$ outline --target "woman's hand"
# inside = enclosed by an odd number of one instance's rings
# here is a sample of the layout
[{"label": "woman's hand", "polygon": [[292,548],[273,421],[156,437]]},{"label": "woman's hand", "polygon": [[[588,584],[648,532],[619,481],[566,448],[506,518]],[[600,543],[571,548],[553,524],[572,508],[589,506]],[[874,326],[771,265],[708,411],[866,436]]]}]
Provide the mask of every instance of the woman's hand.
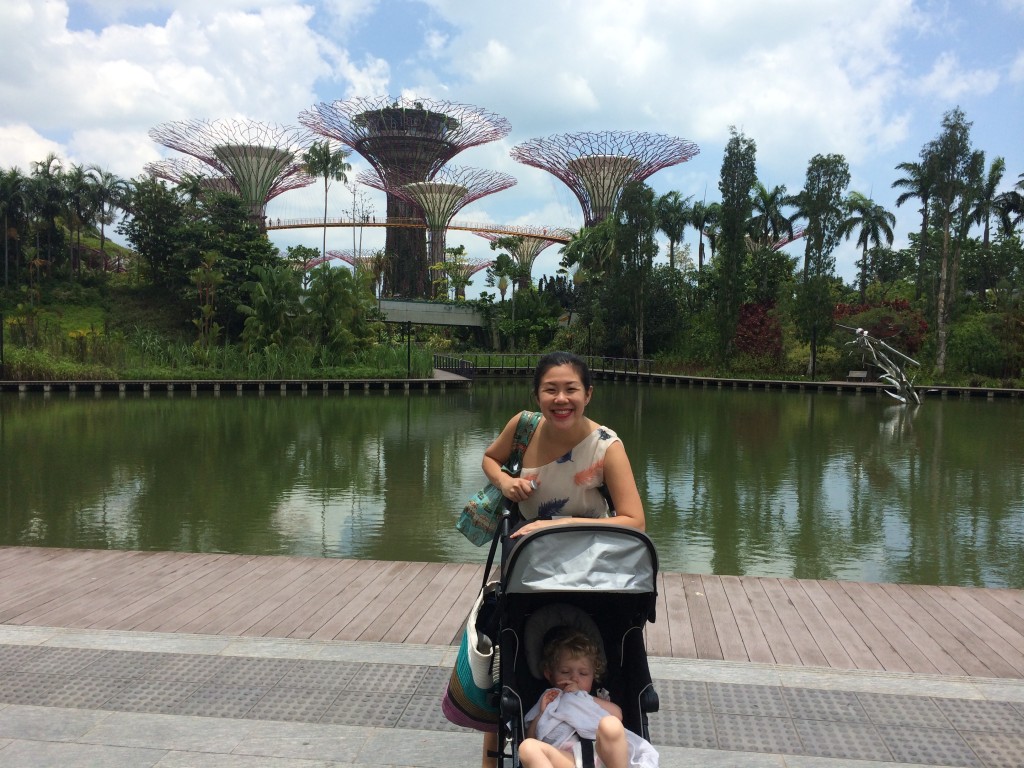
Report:
[{"label": "woman's hand", "polygon": [[546,527],[562,524],[563,520],[534,520],[522,526],[510,534],[510,538],[515,539],[529,534]]},{"label": "woman's hand", "polygon": [[502,484],[502,492],[504,496],[514,503],[518,503],[528,498],[533,493],[535,486],[534,481],[521,478],[508,477]]}]

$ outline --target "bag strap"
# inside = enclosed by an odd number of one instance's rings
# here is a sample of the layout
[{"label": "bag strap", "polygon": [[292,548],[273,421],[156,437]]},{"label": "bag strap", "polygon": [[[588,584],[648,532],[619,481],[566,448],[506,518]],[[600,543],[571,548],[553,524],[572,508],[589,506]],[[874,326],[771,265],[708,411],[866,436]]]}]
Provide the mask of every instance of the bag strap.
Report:
[{"label": "bag strap", "polygon": [[[523,411],[517,424],[513,441],[513,449],[508,461],[507,472],[513,477],[518,477],[521,470],[521,465],[526,447],[529,443],[541,417],[541,412]],[[481,591],[486,587],[489,575],[492,568],[498,542],[502,535],[505,527],[502,523],[509,518],[509,500],[502,496],[501,516],[495,528],[485,566]]]}]

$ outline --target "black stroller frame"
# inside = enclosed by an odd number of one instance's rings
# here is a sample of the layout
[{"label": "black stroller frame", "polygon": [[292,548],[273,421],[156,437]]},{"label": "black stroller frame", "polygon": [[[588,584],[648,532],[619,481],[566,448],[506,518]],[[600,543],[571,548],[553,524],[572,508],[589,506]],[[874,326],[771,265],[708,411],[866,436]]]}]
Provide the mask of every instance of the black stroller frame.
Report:
[{"label": "black stroller frame", "polygon": [[528,617],[546,606],[567,605],[588,615],[597,626],[605,652],[608,670],[599,684],[608,690],[611,700],[622,708],[624,727],[650,741],[648,714],[659,710],[659,701],[650,676],[643,633],[646,622],[655,622],[657,555],[652,542],[644,533],[623,525],[578,522],[570,526],[551,526],[515,540],[509,539],[519,511],[505,507],[483,577],[488,578],[498,537],[502,544],[501,576],[493,586],[494,612],[489,623],[495,646],[499,701],[498,751],[492,754],[499,768],[520,768],[518,748],[526,733],[525,715],[548,685],[531,673],[526,628]]}]

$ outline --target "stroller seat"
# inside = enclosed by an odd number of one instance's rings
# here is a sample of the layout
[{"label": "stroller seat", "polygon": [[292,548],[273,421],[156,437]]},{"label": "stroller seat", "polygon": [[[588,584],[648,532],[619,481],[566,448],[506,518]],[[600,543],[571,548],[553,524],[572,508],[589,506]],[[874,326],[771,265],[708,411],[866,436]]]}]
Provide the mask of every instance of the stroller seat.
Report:
[{"label": "stroller seat", "polygon": [[657,559],[653,544],[645,534],[627,526],[582,523],[546,528],[514,541],[504,560],[497,592],[497,640],[500,687],[499,766],[504,768],[507,759],[518,768],[518,746],[526,735],[525,715],[548,686],[541,669],[541,654],[545,635],[556,626],[570,626],[597,640],[605,655],[608,671],[598,685],[608,690],[611,700],[622,708],[624,727],[650,741],[648,714],[658,710],[658,698],[651,681],[643,634],[647,622],[655,619]]}]

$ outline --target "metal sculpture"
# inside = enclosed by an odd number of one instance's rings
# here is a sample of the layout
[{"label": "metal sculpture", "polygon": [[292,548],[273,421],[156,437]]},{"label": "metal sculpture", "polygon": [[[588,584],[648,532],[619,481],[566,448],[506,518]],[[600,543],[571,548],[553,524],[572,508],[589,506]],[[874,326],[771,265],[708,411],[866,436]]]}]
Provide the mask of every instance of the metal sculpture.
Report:
[{"label": "metal sculpture", "polygon": [[428,259],[428,267],[442,263],[445,259],[446,229],[453,217],[465,206],[485,196],[507,189],[516,184],[515,178],[502,172],[478,168],[446,166],[437,171],[429,181],[400,182],[400,174],[393,174],[390,184],[374,172],[362,172],[357,178],[358,182],[397,196],[417,206],[424,216],[430,237]]},{"label": "metal sculpture", "polygon": [[149,135],[156,142],[197,159],[215,171],[217,176],[229,177],[249,209],[251,218],[264,227],[267,202],[285,191],[311,184],[316,180],[304,172],[300,154],[311,144],[311,136],[302,129],[241,119],[188,120],[165,123],[150,130]]},{"label": "metal sculpture", "polygon": [[[563,242],[562,238],[567,238],[573,236],[571,230],[553,227],[550,231],[557,239],[549,239],[542,236],[524,235],[503,235],[491,232],[474,231],[475,234],[493,243],[503,239],[512,241],[508,250],[509,255],[515,261],[522,271],[522,277],[519,283],[520,288],[526,288],[532,280],[532,270],[537,257],[547,248],[556,242]],[[541,230],[545,235],[548,230]]]},{"label": "metal sculpture", "polygon": [[[403,97],[378,96],[319,103],[299,115],[299,123],[318,134],[336,140],[363,156],[375,168],[387,194],[386,218],[399,220],[421,215],[417,205],[393,190],[403,185],[431,181],[445,164],[465,149],[502,138],[511,130],[510,123],[504,118],[476,107],[444,101]],[[395,257],[386,279],[387,289],[393,294],[417,297],[429,296],[430,286],[425,232],[398,227],[388,227],[384,250]]]},{"label": "metal sculpture", "polygon": [[907,376],[901,364],[897,360],[920,367],[919,363],[882,340],[875,338],[865,329],[839,325],[855,334],[854,341],[847,342],[847,346],[854,346],[870,354],[874,365],[883,372],[878,378],[895,389],[895,391],[885,390],[887,394],[903,404],[911,403],[918,405],[922,400],[913,385],[913,380]]},{"label": "metal sculpture", "polygon": [[565,183],[579,200],[583,211],[585,227],[597,224],[612,213],[624,187],[630,182],[643,181],[658,170],[687,161],[699,153],[698,145],[684,139],[658,134],[630,131],[607,131],[564,134],[530,140],[514,147],[509,154],[517,161],[547,171]]}]

